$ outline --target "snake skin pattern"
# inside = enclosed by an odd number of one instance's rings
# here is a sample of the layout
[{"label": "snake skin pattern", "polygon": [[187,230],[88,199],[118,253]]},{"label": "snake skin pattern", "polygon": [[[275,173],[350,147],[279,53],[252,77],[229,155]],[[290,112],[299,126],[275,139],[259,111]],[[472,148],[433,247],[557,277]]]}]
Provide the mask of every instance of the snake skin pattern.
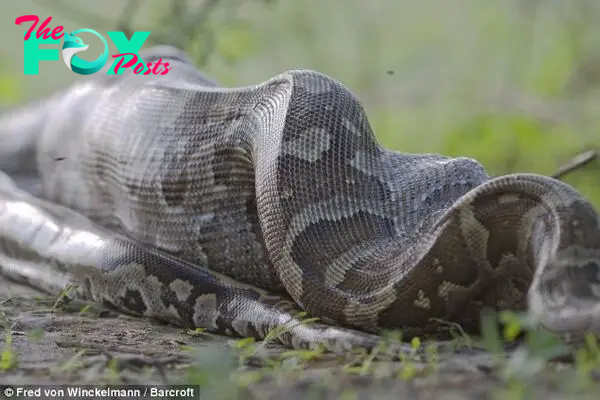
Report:
[{"label": "snake skin pattern", "polygon": [[[4,172],[0,181],[0,270],[8,277],[54,294],[70,283],[77,284],[76,296],[116,308],[122,312],[159,319],[182,326],[206,328],[209,332],[262,339],[277,325],[288,329],[277,339],[287,347],[302,348],[320,346],[337,353],[355,346],[374,348],[385,330],[400,329],[412,335],[435,332],[441,320],[459,322],[467,331],[477,329],[482,308],[529,310],[545,329],[562,334],[600,333],[600,236],[598,216],[589,202],[564,182],[533,174],[516,174],[491,178],[476,160],[429,154],[408,154],[387,150],[378,144],[359,100],[342,83],[312,70],[287,71],[259,85],[227,90],[201,74],[179,50],[161,46],[141,54],[147,62],[161,57],[173,67],[167,75],[147,76],[97,74],[50,98],[4,115],[1,124],[0,167]],[[303,311],[321,321],[302,325],[296,314]]]}]

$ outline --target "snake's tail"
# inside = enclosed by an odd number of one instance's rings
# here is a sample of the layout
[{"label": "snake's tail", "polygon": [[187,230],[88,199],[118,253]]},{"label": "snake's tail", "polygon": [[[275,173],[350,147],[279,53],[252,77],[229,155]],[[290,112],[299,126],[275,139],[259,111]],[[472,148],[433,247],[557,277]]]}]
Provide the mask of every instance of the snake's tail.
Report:
[{"label": "snake's tail", "polygon": [[[203,328],[210,332],[236,337],[252,337],[258,340],[270,339],[291,348],[312,349],[322,346],[327,351],[343,354],[356,347],[372,350],[382,344],[382,338],[376,335],[317,323],[306,324],[299,316],[300,311],[292,300],[286,296],[272,295],[258,288],[238,283],[227,277],[203,268],[194,266],[173,256],[104,230],[74,211],[35,197],[17,188],[7,175],[0,175],[0,226],[3,230],[0,234],[0,272],[9,278],[54,295],[61,294],[70,283],[78,288],[70,293],[76,298],[101,304],[125,313],[157,319],[187,328]],[[387,345],[385,354],[414,353],[413,348],[401,343]]]}]

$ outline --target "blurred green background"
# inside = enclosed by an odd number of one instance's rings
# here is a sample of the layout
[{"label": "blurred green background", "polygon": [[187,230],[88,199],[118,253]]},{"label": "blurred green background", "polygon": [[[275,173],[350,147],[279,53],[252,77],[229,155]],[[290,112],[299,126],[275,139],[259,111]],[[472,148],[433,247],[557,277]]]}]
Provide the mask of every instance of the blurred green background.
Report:
[{"label": "blurred green background", "polygon": [[[47,1],[21,0],[1,3],[3,14],[0,72],[0,100],[5,107],[46,95],[80,77],[58,62],[42,62],[38,76],[23,76],[22,28],[14,25],[16,16],[35,13],[42,19],[53,16],[50,26],[63,25],[70,30],[89,28],[100,31],[128,29],[153,31],[145,47],[158,43],[174,44],[186,49],[201,68],[228,87],[258,83],[286,69],[313,68],[342,81],[362,100],[379,141],[390,148],[410,152],[435,152],[450,155],[465,155],[479,159],[493,176],[517,171],[550,174],[580,151],[596,148],[600,141],[600,2],[596,0],[507,0],[499,1],[465,0],[217,0],[174,1],[162,0]],[[600,166],[594,163],[564,178],[600,207]],[[81,36],[91,49],[80,56],[90,60],[97,58],[94,48],[96,37]]]}]

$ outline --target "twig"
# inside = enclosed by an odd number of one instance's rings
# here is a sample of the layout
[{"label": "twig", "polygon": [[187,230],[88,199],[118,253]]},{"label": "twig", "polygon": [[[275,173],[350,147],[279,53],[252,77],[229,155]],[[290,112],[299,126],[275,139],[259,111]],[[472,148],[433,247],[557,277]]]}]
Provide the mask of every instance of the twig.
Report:
[{"label": "twig", "polygon": [[559,168],[559,170],[550,176],[556,179],[561,179],[567,174],[590,163],[598,158],[598,153],[594,150],[589,150],[577,155],[573,158],[567,163]]}]

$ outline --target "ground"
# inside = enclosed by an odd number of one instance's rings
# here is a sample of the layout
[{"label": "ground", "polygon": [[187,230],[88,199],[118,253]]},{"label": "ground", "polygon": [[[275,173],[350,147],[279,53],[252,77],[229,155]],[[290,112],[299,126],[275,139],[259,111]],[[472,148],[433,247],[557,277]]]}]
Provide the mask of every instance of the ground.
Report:
[{"label": "ground", "polygon": [[[435,362],[361,362],[352,367],[349,361],[326,355],[308,357],[302,353],[292,356],[275,347],[247,346],[244,342],[199,332],[191,332],[145,319],[130,317],[92,306],[57,303],[57,298],[43,295],[29,288],[0,279],[0,292],[4,293],[0,307],[0,325],[4,328],[3,349],[0,365],[0,385],[38,384],[95,384],[99,383],[156,384],[196,383],[201,385],[202,398],[247,398],[276,399],[284,395],[290,398],[349,399],[384,399],[391,398],[431,399],[496,398],[519,399],[559,399],[572,397],[581,376],[569,363],[549,363],[538,374],[535,363],[513,368],[520,377],[511,379],[508,364],[520,362],[515,353],[508,362],[505,355],[495,356],[485,351],[466,347],[457,352],[439,353]],[[594,398],[600,388],[600,370],[591,370],[584,390],[578,393],[578,398]]]}]

